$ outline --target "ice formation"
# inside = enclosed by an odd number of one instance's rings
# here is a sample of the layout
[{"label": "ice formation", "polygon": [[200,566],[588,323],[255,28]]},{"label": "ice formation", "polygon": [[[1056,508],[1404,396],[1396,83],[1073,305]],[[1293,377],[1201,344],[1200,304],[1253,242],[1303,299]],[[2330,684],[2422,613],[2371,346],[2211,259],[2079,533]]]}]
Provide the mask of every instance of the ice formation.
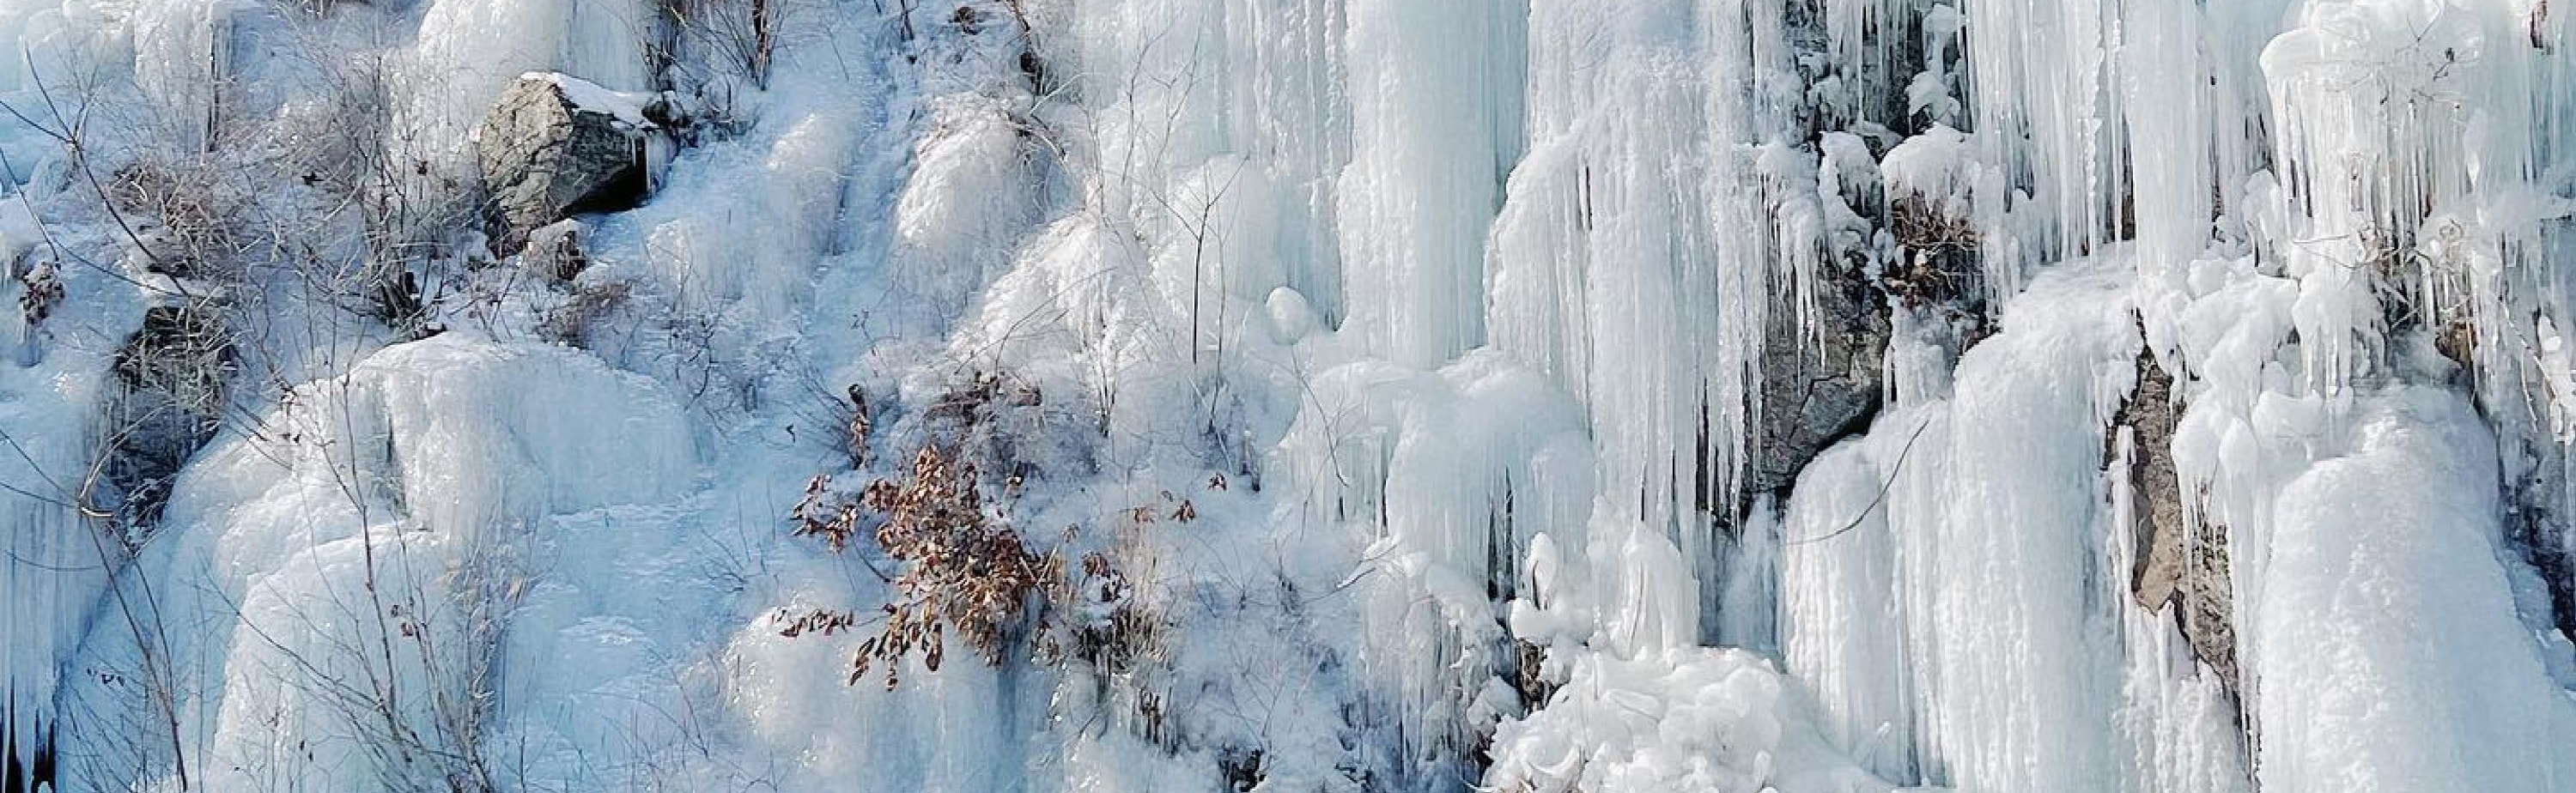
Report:
[{"label": "ice formation", "polygon": [[[653,0],[0,0],[0,648],[0,792],[675,789],[1050,791],[1981,791],[2548,793],[2576,789],[2576,226],[2576,10],[2548,0]],[[572,207],[496,256],[474,132],[505,87],[530,75],[655,137],[640,207]],[[916,471],[916,458],[964,464],[983,553],[1021,553],[1059,580],[976,602],[1017,616],[986,656],[948,616],[945,658],[876,653],[922,570],[970,551],[900,552],[854,507],[832,543],[810,511]]]}]

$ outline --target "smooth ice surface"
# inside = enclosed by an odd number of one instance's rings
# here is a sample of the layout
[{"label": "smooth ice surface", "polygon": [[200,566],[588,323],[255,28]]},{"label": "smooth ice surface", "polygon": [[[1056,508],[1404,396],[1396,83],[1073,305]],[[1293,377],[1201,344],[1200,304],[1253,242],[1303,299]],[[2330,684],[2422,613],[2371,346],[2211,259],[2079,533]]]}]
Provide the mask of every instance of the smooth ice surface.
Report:
[{"label": "smooth ice surface", "polygon": [[1926,778],[1970,790],[2059,789],[2120,777],[2111,715],[2120,703],[2111,593],[2103,585],[2111,525],[2099,475],[2105,419],[2127,387],[2134,347],[2119,259],[2072,263],[2042,275],[2002,313],[2005,330],[1961,357],[1947,398],[1884,413],[1868,436],[1825,454],[1804,476],[1781,525],[1783,646],[1790,669],[1817,692],[1828,734],[1859,759],[1893,778]]},{"label": "smooth ice surface", "polygon": [[2565,788],[2576,776],[2569,747],[2576,738],[2576,702],[2550,681],[2540,644],[2513,615],[2513,597],[2500,554],[2488,438],[2456,396],[2432,389],[2406,388],[2362,397],[2340,451],[2290,478],[2274,505],[2264,589],[2248,620],[2267,647],[2256,660],[2256,717],[2266,726],[2259,777],[2265,790],[2541,791]]}]

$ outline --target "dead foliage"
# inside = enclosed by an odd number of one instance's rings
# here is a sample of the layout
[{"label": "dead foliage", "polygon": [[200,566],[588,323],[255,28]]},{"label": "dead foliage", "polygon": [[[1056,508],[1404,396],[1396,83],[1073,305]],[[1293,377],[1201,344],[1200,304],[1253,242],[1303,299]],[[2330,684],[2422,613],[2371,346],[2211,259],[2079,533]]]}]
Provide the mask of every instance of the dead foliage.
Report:
[{"label": "dead foliage", "polygon": [[814,609],[791,618],[783,610],[776,619],[786,625],[780,632],[781,637],[795,638],[809,632],[828,636],[840,631],[849,629],[857,623],[858,619],[856,612],[824,609]]},{"label": "dead foliage", "polygon": [[1914,196],[1896,200],[1891,206],[1890,229],[1899,244],[1911,251],[1933,253],[1974,251],[1980,243],[1980,236],[1971,219],[1960,214],[1943,211],[1923,196]]},{"label": "dead foliage", "polygon": [[[885,556],[901,565],[893,580],[895,599],[881,607],[883,622],[876,634],[860,642],[847,682],[855,684],[880,667],[889,690],[899,684],[901,661],[917,652],[926,667],[935,672],[943,662],[952,636],[990,664],[1000,664],[1018,637],[1045,633],[1049,626],[1049,601],[1062,599],[1064,574],[1061,557],[1034,549],[1016,530],[987,510],[971,467],[936,446],[923,447],[906,473],[870,483],[853,502],[832,494],[826,477],[815,477],[792,514],[798,536],[818,537],[835,552],[845,549],[865,529]],[[810,632],[833,633],[852,622],[831,612],[815,612],[788,626],[786,636]]]},{"label": "dead foliage", "polygon": [[[903,474],[873,481],[853,500],[832,492],[828,476],[814,476],[791,516],[798,536],[809,536],[840,552],[865,535],[896,565],[893,600],[880,608],[884,621],[850,658],[850,686],[883,668],[888,690],[902,682],[902,662],[915,654],[935,673],[948,657],[948,641],[961,641],[987,664],[1001,664],[1022,644],[1039,663],[1072,657],[1100,672],[1123,672],[1159,642],[1159,620],[1136,598],[1136,584],[1109,554],[1085,554],[1068,570],[1063,550],[1042,551],[988,508],[977,486],[973,467],[928,444]],[[798,616],[781,613],[781,636],[827,635],[858,626],[858,616],[845,610],[811,610]],[[1139,525],[1165,519],[1185,524],[1199,516],[1190,501],[1167,496],[1167,504],[1130,513]]]},{"label": "dead foliage", "polygon": [[958,464],[935,448],[924,448],[916,455],[908,477],[873,481],[861,495],[861,505],[883,517],[873,534],[881,550],[904,566],[894,582],[898,598],[884,607],[886,622],[882,633],[861,643],[851,674],[852,684],[868,673],[874,662],[884,662],[888,687],[896,685],[900,658],[919,648],[926,667],[935,672],[943,656],[945,637],[953,633],[989,663],[1001,662],[1008,636],[1025,626],[1043,633],[1047,616],[1043,601],[1049,588],[1062,578],[1061,559],[1032,550],[1015,530],[989,517],[975,484],[973,466]]},{"label": "dead foliage", "polygon": [[119,167],[103,190],[112,207],[142,216],[138,218],[158,226],[146,235],[154,268],[177,277],[199,276],[224,263],[244,247],[234,220],[242,211],[241,202],[232,199],[212,167],[139,159]]},{"label": "dead foliage", "polygon": [[60,279],[58,268],[49,261],[29,268],[17,275],[21,288],[18,303],[25,325],[31,327],[41,324],[67,296]]},{"label": "dead foliage", "polygon": [[[903,471],[873,480],[854,494],[835,486],[831,474],[813,477],[789,515],[795,536],[815,538],[835,553],[869,541],[895,569],[880,573],[893,587],[891,600],[876,609],[874,632],[858,644],[847,679],[852,685],[880,670],[887,688],[897,686],[903,660],[917,656],[927,669],[938,670],[956,641],[988,664],[999,664],[1021,650],[1042,664],[1076,659],[1104,672],[1123,671],[1157,641],[1158,619],[1140,604],[1136,586],[1110,553],[1077,551],[1078,528],[1068,527],[1054,543],[1034,542],[1013,525],[1008,507],[1037,467],[1020,456],[1027,438],[1044,438],[1054,429],[1042,413],[1046,401],[1038,388],[995,374],[979,373],[940,394],[920,415],[925,436]],[[877,420],[868,395],[855,385],[848,390],[847,444],[853,469],[867,466]],[[830,634],[858,625],[852,612],[820,610],[780,618],[783,635]],[[1132,526],[1164,520],[1187,522],[1197,518],[1196,506],[1165,492],[1161,503],[1132,512]]]},{"label": "dead foliage", "polygon": [[1897,200],[1890,207],[1889,229],[1904,254],[1885,264],[1880,283],[1890,293],[1911,306],[1934,305],[1972,297],[1980,285],[1979,247],[1982,239],[1970,217],[1945,211],[1918,195]]}]

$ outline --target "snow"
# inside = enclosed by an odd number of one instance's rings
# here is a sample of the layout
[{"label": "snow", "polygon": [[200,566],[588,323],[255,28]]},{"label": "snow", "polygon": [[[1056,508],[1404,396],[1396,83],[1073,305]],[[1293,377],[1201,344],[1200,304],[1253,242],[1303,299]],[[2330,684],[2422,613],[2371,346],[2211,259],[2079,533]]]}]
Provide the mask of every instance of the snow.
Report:
[{"label": "snow", "polygon": [[1920,197],[1932,202],[1936,208],[1964,216],[1980,179],[1974,152],[1970,150],[1971,140],[1967,134],[1943,125],[1937,125],[1924,133],[1910,137],[1890,149],[1879,165],[1891,198]]},{"label": "snow", "polygon": [[520,80],[542,80],[554,85],[574,109],[613,115],[626,125],[640,129],[650,127],[643,114],[643,106],[649,100],[645,94],[611,91],[591,81],[558,72],[529,72],[518,76]]}]

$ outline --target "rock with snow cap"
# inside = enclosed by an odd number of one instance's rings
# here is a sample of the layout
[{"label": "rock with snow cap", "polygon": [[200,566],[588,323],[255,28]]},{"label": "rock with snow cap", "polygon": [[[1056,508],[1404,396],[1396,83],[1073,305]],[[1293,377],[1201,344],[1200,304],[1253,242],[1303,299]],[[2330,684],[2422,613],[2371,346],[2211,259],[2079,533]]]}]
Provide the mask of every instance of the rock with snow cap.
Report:
[{"label": "rock with snow cap", "polygon": [[650,192],[662,142],[660,126],[647,118],[644,101],[561,73],[528,73],[507,89],[489,112],[476,135],[479,163],[488,197],[486,219],[496,254],[507,255],[525,246],[531,232],[577,213],[621,209],[637,204]]}]

